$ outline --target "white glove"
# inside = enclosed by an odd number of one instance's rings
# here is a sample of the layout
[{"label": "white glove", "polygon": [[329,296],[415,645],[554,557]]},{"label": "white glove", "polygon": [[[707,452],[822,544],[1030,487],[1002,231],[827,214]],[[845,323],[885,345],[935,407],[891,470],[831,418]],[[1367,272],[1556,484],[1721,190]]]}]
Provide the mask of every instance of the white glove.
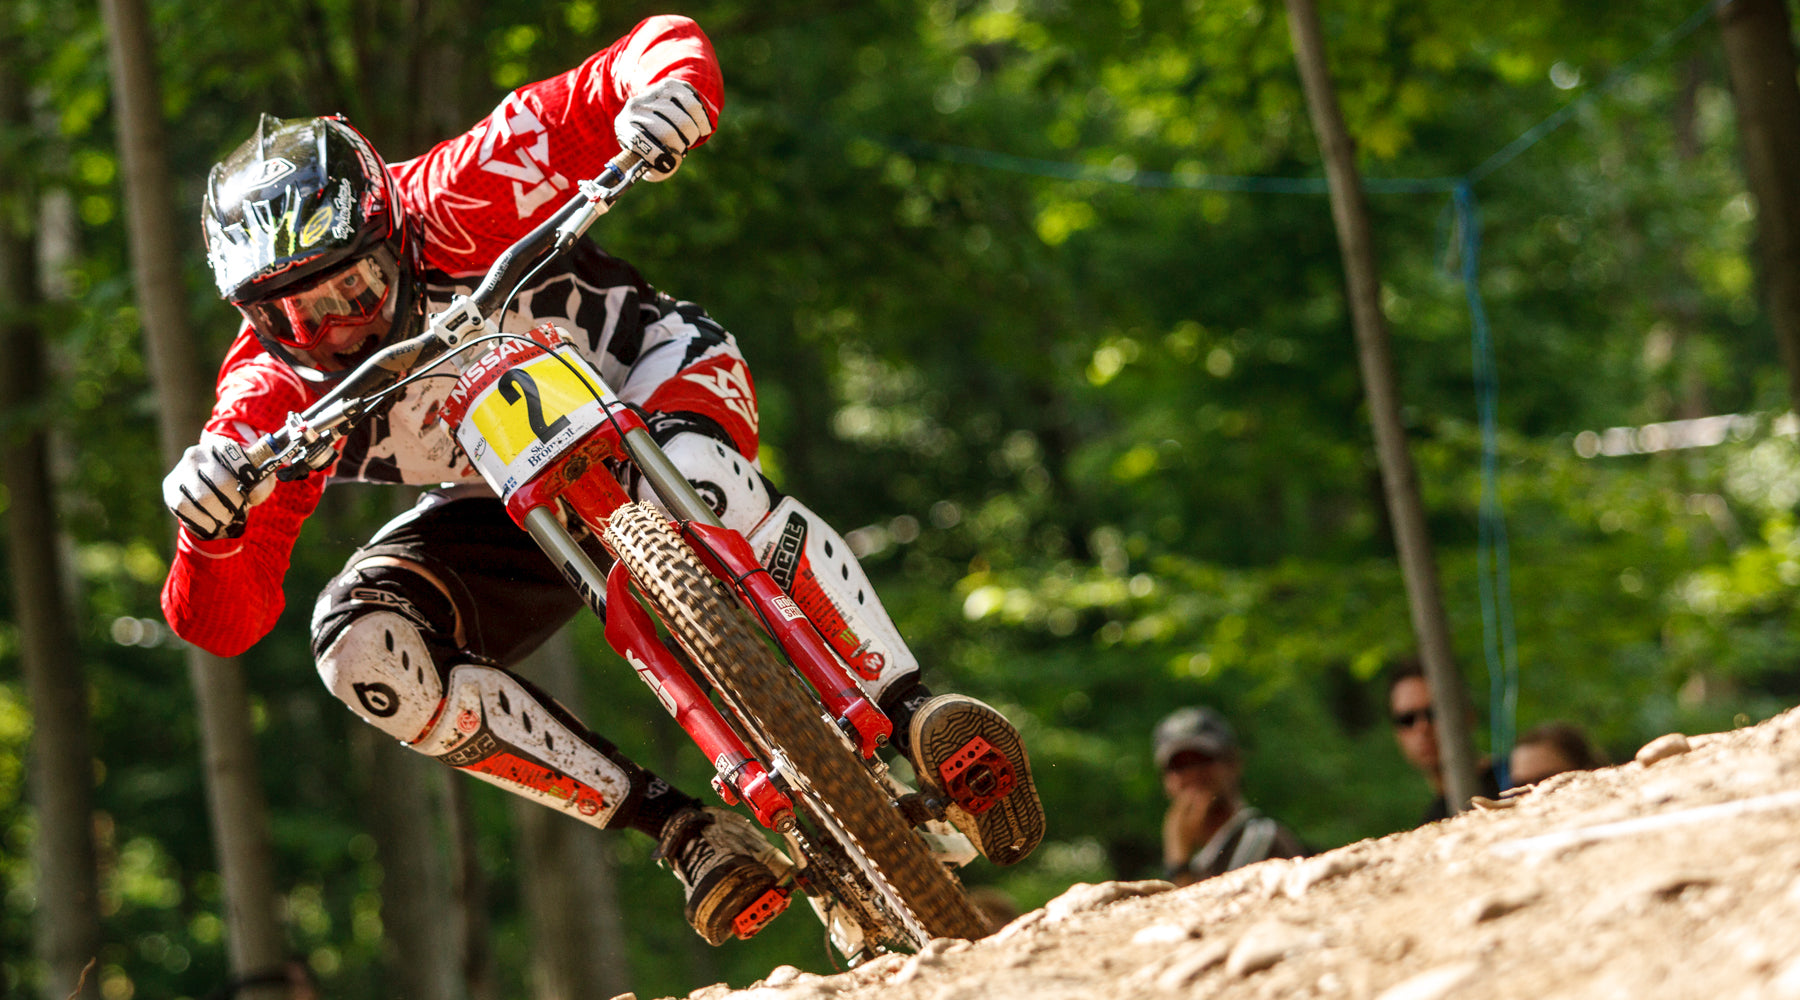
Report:
[{"label": "white glove", "polygon": [[660,181],[670,176],[690,149],[715,130],[706,109],[694,86],[679,80],[667,79],[630,99],[615,119],[615,134],[621,146],[635,152],[651,165],[646,175],[649,180]]},{"label": "white glove", "polygon": [[241,484],[250,475],[251,465],[238,442],[222,435],[208,433],[202,435],[199,443],[187,449],[179,463],[163,480],[163,496],[166,506],[196,536],[208,541],[240,534],[247,510],[267,499],[274,489],[275,480],[272,476],[256,484],[247,494]]}]

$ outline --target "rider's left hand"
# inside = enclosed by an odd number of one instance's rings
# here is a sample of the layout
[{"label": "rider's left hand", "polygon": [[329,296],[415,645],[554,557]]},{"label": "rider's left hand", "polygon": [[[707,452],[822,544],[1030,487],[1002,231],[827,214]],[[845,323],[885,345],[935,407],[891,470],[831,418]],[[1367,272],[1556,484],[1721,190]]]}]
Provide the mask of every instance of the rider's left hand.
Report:
[{"label": "rider's left hand", "polygon": [[672,174],[692,147],[714,131],[714,126],[698,93],[690,84],[679,80],[667,79],[630,99],[615,120],[615,133],[622,147],[632,150],[649,162],[650,168],[645,176],[652,181],[664,180]]}]

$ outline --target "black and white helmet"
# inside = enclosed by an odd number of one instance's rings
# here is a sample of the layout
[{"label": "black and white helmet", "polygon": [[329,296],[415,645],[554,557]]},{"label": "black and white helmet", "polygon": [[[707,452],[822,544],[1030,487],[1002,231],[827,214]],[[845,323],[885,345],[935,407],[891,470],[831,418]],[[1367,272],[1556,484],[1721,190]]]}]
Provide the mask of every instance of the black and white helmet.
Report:
[{"label": "black and white helmet", "polygon": [[[418,248],[385,165],[368,140],[340,116],[285,120],[263,115],[255,134],[211,170],[201,214],[209,262],[220,294],[244,313],[264,347],[310,381],[331,383],[390,339],[409,335],[423,306],[417,293]],[[349,330],[357,333],[347,350],[338,342]]]}]

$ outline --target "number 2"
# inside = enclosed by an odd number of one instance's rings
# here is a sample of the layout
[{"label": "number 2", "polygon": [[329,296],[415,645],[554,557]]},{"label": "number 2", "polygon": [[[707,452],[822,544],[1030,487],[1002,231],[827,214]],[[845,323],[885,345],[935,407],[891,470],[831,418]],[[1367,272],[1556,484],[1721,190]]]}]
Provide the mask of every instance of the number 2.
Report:
[{"label": "number 2", "polygon": [[559,416],[552,424],[545,423],[542,403],[539,388],[530,374],[521,369],[516,368],[505,372],[498,385],[498,392],[507,403],[515,405],[524,396],[528,424],[540,441],[547,443],[569,426],[569,419],[566,414]]}]

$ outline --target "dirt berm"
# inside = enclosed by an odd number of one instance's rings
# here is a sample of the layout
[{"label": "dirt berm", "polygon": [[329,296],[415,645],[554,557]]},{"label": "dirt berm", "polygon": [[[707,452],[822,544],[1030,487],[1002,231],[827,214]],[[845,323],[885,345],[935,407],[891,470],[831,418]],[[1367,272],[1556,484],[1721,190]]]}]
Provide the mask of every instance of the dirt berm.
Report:
[{"label": "dirt berm", "polygon": [[982,942],[935,940],[917,956],[887,956],[846,973],[823,977],[784,966],[747,990],[713,986],[689,993],[692,1000],[1036,1000],[1186,997],[1435,1000],[1439,998],[1789,998],[1800,1000],[1800,712],[1799,708],[1755,726],[1715,735],[1662,737],[1621,767],[1557,776],[1521,793],[1429,827],[1353,844],[1301,862],[1268,861],[1177,891],[1162,881],[1079,885]]}]

